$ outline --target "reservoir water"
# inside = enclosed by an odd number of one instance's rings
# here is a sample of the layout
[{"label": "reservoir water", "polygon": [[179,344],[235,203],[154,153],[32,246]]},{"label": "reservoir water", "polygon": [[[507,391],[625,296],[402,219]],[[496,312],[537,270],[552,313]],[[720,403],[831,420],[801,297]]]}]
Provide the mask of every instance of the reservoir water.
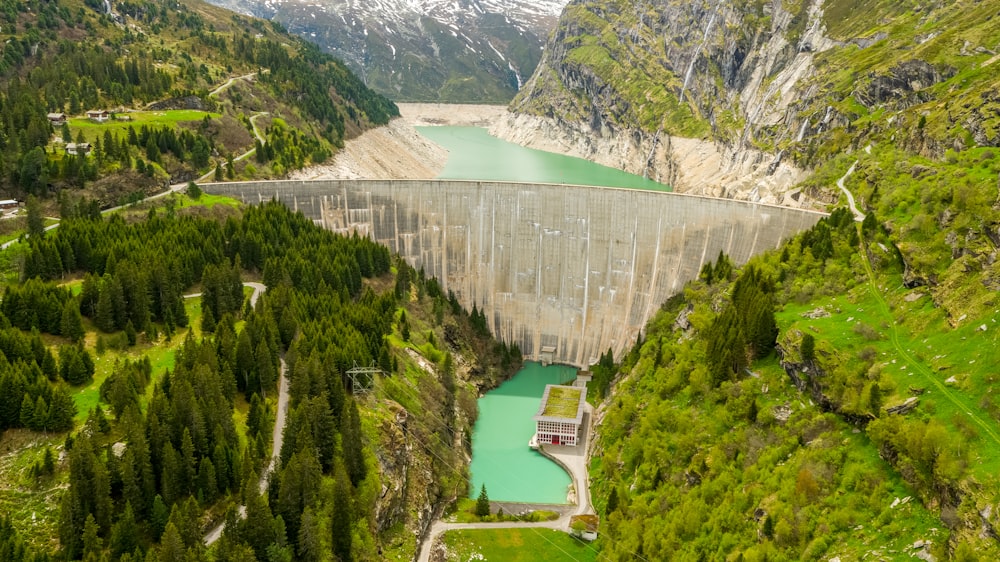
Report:
[{"label": "reservoir water", "polygon": [[461,126],[425,126],[416,128],[423,135],[449,151],[449,157],[445,167],[437,178],[442,179],[486,180],[543,183],[559,183],[583,185],[632,188],[661,191],[671,191],[670,187],[645,178],[578,158],[524,147],[491,136],[485,128]]},{"label": "reservoir water", "polygon": [[479,416],[473,428],[470,497],[476,498],[483,483],[491,500],[532,503],[566,504],[567,488],[571,481],[570,476],[561,467],[527,445],[535,430],[535,423],[532,418],[537,413],[546,384],[561,384],[574,380],[576,368],[559,365],[542,366],[538,363],[526,362],[521,370],[512,378],[478,400]]}]

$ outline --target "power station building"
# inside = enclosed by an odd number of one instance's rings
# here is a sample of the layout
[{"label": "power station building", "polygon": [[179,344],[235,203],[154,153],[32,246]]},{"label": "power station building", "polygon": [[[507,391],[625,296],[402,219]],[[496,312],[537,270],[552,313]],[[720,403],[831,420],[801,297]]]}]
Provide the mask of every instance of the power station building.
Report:
[{"label": "power station building", "polygon": [[538,413],[533,418],[536,422],[536,434],[532,442],[541,445],[545,444],[575,446],[581,441],[580,433],[583,422],[586,399],[586,387],[576,386],[547,385],[544,392]]}]

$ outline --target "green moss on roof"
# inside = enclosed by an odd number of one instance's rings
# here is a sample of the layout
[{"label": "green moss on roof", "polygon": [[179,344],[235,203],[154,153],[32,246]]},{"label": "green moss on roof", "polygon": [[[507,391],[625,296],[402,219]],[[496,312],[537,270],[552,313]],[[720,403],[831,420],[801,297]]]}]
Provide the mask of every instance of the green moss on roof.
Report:
[{"label": "green moss on roof", "polygon": [[542,416],[548,416],[566,418],[575,418],[578,412],[580,397],[582,389],[572,387],[552,386],[549,392],[547,401]]}]

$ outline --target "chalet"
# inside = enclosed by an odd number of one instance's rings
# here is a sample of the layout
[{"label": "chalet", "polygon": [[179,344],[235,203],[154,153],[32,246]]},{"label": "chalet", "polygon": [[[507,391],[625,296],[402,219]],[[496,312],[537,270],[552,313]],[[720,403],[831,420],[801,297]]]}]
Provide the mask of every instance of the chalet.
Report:
[{"label": "chalet", "polygon": [[80,155],[85,155],[90,153],[92,147],[90,143],[82,142],[84,143],[67,143],[65,146],[65,150],[67,154]]},{"label": "chalet", "polygon": [[547,385],[544,392],[538,413],[533,418],[536,422],[536,432],[532,442],[542,445],[546,444],[575,446],[582,440],[580,435],[583,422],[586,399],[586,388],[577,386]]},{"label": "chalet", "polygon": [[55,126],[61,126],[67,122],[67,115],[64,113],[48,113],[47,117],[51,124]]},{"label": "chalet", "polygon": [[19,205],[18,201],[11,199],[5,200],[0,200],[0,210],[18,209]]},{"label": "chalet", "polygon": [[106,110],[91,110],[86,112],[87,118],[91,120],[96,122],[101,123],[108,121],[110,117],[110,113]]}]

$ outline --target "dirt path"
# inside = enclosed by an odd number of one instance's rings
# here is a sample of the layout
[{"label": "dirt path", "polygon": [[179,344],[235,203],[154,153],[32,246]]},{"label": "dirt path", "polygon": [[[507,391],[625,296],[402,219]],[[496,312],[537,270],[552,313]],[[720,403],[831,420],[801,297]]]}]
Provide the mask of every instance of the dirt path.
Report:
[{"label": "dirt path", "polygon": [[865,214],[858,210],[856,206],[854,196],[845,186],[845,181],[850,175],[854,173],[856,167],[859,161],[856,160],[841,178],[836,183],[837,187],[846,195],[849,207],[857,222],[862,222],[865,218]]},{"label": "dirt path", "polygon": [[232,77],[209,93],[209,97],[215,97],[233,85],[234,81],[241,80],[251,82],[256,78],[258,72],[254,72],[245,75]]},{"label": "dirt path", "polygon": [[[288,380],[286,375],[287,367],[285,361],[281,359],[280,364],[278,404],[272,436],[272,451],[268,465],[261,475],[259,482],[259,493],[265,493],[270,479],[277,466],[283,441],[283,433],[289,405]],[[266,286],[260,283],[246,281],[243,285],[254,289],[250,299],[251,308],[255,306],[260,295],[266,291]],[[211,529],[203,538],[204,544],[210,545],[217,541],[221,536],[225,526],[224,522]],[[238,510],[241,518],[245,516],[245,506],[241,505]],[[185,296],[185,298],[200,296],[200,293]]]}]

